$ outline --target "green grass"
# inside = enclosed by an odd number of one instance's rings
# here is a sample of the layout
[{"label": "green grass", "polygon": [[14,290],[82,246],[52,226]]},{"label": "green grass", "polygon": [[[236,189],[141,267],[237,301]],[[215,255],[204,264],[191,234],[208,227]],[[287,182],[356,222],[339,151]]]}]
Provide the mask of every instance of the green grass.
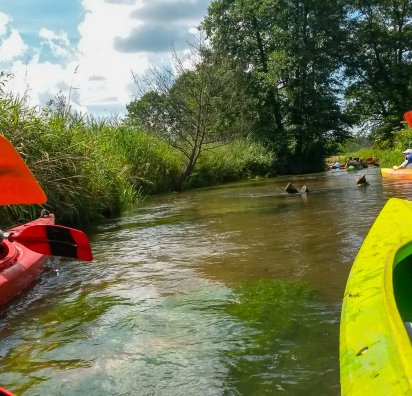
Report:
[{"label": "green grass", "polygon": [[[412,148],[412,128],[406,128],[396,132],[394,145],[391,147],[376,147],[372,145],[366,148],[359,148],[355,150],[346,150],[341,155],[329,158],[328,162],[338,159],[340,162],[344,162],[351,156],[366,159],[370,157],[377,159],[379,163],[380,167],[389,168],[393,167],[395,165],[399,165],[404,161],[404,157],[401,152],[408,148]],[[346,148],[351,147],[348,144]]]},{"label": "green grass", "polygon": [[260,144],[246,139],[242,139],[222,146],[204,150],[199,160],[195,170],[185,185],[187,188],[199,187],[238,180],[253,177],[257,175],[268,176],[272,174],[273,170],[274,156]]},{"label": "green grass", "polygon": [[[0,130],[13,144],[26,162],[47,195],[48,201],[44,207],[56,213],[58,223],[72,225],[85,225],[96,222],[103,218],[118,215],[139,203],[143,196],[176,190],[181,179],[186,160],[174,149],[153,135],[126,125],[117,119],[109,120],[98,120],[94,118],[48,108],[41,112],[28,106],[24,100],[8,95],[0,98]],[[208,147],[203,153],[193,175],[183,188],[200,187],[251,176],[269,174],[273,160],[272,156],[257,143],[242,140],[228,145],[215,148]],[[36,217],[42,208],[35,206],[9,205],[0,208],[0,224],[4,227]]]}]

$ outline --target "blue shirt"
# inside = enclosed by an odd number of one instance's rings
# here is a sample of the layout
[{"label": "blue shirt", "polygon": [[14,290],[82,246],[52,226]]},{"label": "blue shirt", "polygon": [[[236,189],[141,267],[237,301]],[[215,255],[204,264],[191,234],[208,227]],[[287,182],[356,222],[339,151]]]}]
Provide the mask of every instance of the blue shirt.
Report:
[{"label": "blue shirt", "polygon": [[410,154],[409,154],[405,157],[405,161],[401,164],[401,167],[406,168],[412,168],[412,153]]}]

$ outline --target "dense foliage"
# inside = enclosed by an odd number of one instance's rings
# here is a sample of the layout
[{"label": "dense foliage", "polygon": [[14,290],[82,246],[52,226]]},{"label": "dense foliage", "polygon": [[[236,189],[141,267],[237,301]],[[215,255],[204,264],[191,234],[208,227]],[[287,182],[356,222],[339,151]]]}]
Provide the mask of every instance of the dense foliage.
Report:
[{"label": "dense foliage", "polygon": [[[205,185],[260,175],[322,171],[327,156],[338,153],[343,143],[361,131],[375,145],[358,156],[375,156],[385,167],[401,160],[400,150],[412,145],[411,131],[402,124],[403,112],[412,109],[412,3],[404,0],[219,0],[213,0],[199,32],[199,41],[192,46],[187,58],[181,58],[173,51],[174,66],[169,70],[152,70],[152,75],[142,83],[134,74],[134,81],[142,94],[128,104],[126,119],[99,120],[74,113],[66,97],[57,95],[42,112],[26,105],[25,99],[6,95],[7,73],[0,73],[0,131],[11,140],[33,171],[48,195],[47,208],[58,210],[59,220],[68,223],[87,223],[102,216],[116,215],[144,195]],[[32,216],[33,207],[7,207],[0,210],[0,221],[7,223]]]},{"label": "dense foliage", "polygon": [[[231,114],[220,114],[222,125],[229,124],[234,112],[248,120],[247,136],[263,143],[275,156],[274,173],[300,173],[321,170],[326,156],[337,152],[340,144],[359,131],[369,134],[380,147],[392,148],[395,142],[395,131],[401,127],[403,113],[412,108],[412,32],[412,3],[402,0],[331,0],[324,2],[313,0],[213,0],[202,26],[209,40],[206,50],[216,58],[225,59],[243,81],[243,108],[233,110]],[[179,74],[169,90],[164,92],[163,99],[172,99],[174,89],[180,87],[182,80],[201,75],[203,59],[192,70]],[[225,100],[239,95],[233,83],[226,83]],[[139,114],[129,112],[130,119],[139,119]],[[217,133],[234,133],[228,128]],[[169,134],[170,123],[163,132]],[[156,118],[156,111],[149,116]],[[216,97],[218,103],[220,96],[218,91]]]},{"label": "dense foliage", "polygon": [[[182,177],[182,171],[184,163],[182,156],[168,145],[154,136],[138,129],[127,126],[117,120],[96,120],[91,117],[83,117],[75,114],[60,106],[51,106],[41,112],[26,105],[24,101],[11,96],[3,95],[0,99],[0,130],[11,141],[28,165],[48,196],[46,208],[55,212],[60,223],[75,224],[86,224],[104,217],[117,215],[146,195],[172,191]],[[259,145],[255,145],[251,148],[248,144],[238,142],[235,148],[229,145],[218,153],[227,159],[225,168],[213,160],[216,154],[215,150],[206,150],[202,156],[205,173],[219,174],[218,178],[202,178],[198,172],[194,180],[188,179],[187,185],[202,186],[220,181],[235,180],[246,176],[263,175],[269,172],[272,156]],[[0,208],[0,223],[4,227],[13,223],[32,218],[39,214],[40,208],[21,205],[12,205]],[[236,158],[226,155],[226,152],[237,152]]]},{"label": "dense foliage", "polygon": [[345,25],[347,40],[344,62],[347,81],[346,98],[351,112],[356,115],[363,126],[369,129],[373,136],[382,145],[392,145],[394,141],[394,132],[399,128],[403,113],[412,108],[412,5],[410,1],[391,0],[357,1],[345,1],[347,11]]},{"label": "dense foliage", "polygon": [[256,115],[251,134],[269,143],[280,156],[287,159],[286,171],[301,172],[320,169],[322,160],[334,144],[348,136],[349,120],[339,102],[339,93],[340,85],[337,72],[340,66],[339,47],[342,37],[340,26],[342,19],[342,9],[336,1],[320,2],[314,1],[213,1],[204,25],[216,50],[227,54],[242,65],[251,82],[249,94],[255,99],[252,103]]}]

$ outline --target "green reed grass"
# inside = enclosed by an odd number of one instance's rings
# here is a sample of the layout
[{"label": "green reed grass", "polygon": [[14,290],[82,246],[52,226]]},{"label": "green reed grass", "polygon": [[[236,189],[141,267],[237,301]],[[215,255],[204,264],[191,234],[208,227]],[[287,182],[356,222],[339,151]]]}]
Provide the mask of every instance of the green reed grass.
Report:
[{"label": "green reed grass", "polygon": [[225,145],[204,150],[199,160],[195,171],[186,183],[186,187],[199,187],[226,182],[234,181],[259,175],[264,176],[269,176],[273,170],[274,156],[260,144],[246,139],[241,139]]},{"label": "green reed grass", "polygon": [[[50,108],[40,111],[27,105],[25,98],[18,98],[11,95],[1,95],[0,100],[0,132],[10,140],[24,159],[49,198],[44,208],[54,211],[60,224],[86,225],[105,217],[117,215],[139,202],[144,196],[173,190],[177,187],[184,167],[184,158],[176,151],[153,135],[128,127],[117,118],[107,119],[99,119]],[[243,140],[217,148],[209,148],[203,153],[195,172],[185,187],[199,187],[222,182],[234,180],[258,174],[262,175],[270,173],[273,157],[256,143]],[[35,218],[43,207],[33,205],[10,205],[0,208],[0,223],[2,227]]]},{"label": "green reed grass", "polygon": [[338,158],[340,161],[345,162],[349,156],[366,159],[370,157],[377,159],[379,163],[380,167],[389,168],[393,167],[395,165],[400,165],[404,161],[404,157],[402,153],[405,149],[410,148],[412,149],[412,128],[404,127],[406,128],[396,132],[394,145],[391,148],[387,147],[382,148],[374,147],[365,148],[355,151],[347,152]]}]

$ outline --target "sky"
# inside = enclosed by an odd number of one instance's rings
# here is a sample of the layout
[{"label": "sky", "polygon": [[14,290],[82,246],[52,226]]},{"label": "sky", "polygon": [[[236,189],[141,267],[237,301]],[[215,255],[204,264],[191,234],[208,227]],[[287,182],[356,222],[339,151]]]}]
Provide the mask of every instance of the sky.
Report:
[{"label": "sky", "polygon": [[125,115],[127,104],[135,98],[136,92],[131,74],[143,75],[151,66],[160,67],[169,63],[172,44],[179,51],[184,51],[195,37],[196,28],[205,17],[211,0],[0,0],[0,71],[13,74],[5,89],[17,95],[26,96],[30,106],[43,108],[48,101],[60,93],[69,98],[73,109],[98,117]]}]

